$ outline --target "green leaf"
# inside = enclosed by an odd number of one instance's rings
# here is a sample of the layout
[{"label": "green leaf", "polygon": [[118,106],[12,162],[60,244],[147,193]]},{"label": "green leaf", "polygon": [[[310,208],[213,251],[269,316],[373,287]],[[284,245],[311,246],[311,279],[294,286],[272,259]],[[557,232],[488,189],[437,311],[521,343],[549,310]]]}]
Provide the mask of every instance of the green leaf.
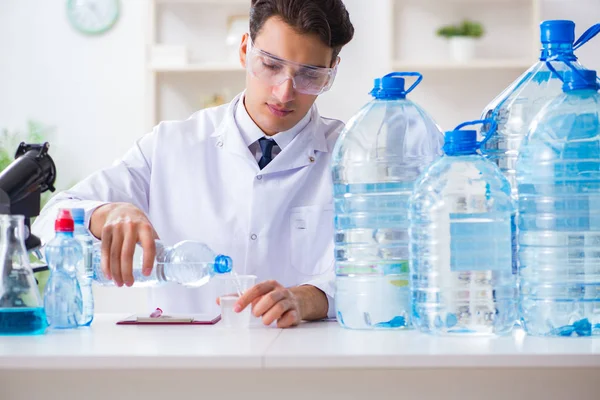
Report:
[{"label": "green leaf", "polygon": [[483,36],[485,32],[481,23],[476,22],[468,20],[464,20],[461,24],[457,25],[448,25],[440,27],[437,31],[437,35],[447,38],[456,37],[468,37],[479,38]]}]

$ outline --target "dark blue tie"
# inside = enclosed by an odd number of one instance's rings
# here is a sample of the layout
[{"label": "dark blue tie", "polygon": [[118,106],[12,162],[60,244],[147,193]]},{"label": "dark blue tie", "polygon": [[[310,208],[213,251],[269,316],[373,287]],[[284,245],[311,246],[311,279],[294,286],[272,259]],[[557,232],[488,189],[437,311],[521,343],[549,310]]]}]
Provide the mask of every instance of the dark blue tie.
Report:
[{"label": "dark blue tie", "polygon": [[259,161],[258,164],[261,170],[272,161],[272,150],[274,145],[276,145],[275,140],[269,139],[263,137],[258,140],[262,152],[262,156]]}]

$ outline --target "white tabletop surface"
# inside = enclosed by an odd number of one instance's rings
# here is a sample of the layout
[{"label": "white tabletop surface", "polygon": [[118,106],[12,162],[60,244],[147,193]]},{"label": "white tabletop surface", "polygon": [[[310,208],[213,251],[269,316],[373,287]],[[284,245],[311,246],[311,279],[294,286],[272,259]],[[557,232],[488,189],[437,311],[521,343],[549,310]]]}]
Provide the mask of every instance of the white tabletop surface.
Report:
[{"label": "white tabletop surface", "polygon": [[188,325],[169,326],[165,325],[116,325],[117,321],[128,316],[115,314],[96,315],[90,327],[66,330],[48,330],[45,335],[35,336],[0,336],[0,369],[21,369],[25,368],[52,369],[125,368],[129,369],[148,368],[164,369],[177,368],[261,368],[265,352],[281,331],[277,329],[259,327],[235,331],[218,326]]},{"label": "white tabletop surface", "polygon": [[269,348],[265,358],[265,367],[270,368],[375,368],[434,368],[455,367],[459,368],[488,367],[600,367],[600,338],[545,338],[528,336],[520,329],[515,331],[512,336],[500,337],[474,337],[464,336],[436,337],[414,331],[353,331],[340,328],[336,322],[314,324],[305,324],[295,329],[283,330],[281,334]]},{"label": "white tabletop surface", "polygon": [[91,327],[62,331],[53,331],[41,336],[0,337],[0,369],[101,369],[105,368],[138,369],[206,368],[210,369],[299,368],[351,369],[356,368],[399,368],[542,367],[600,367],[600,338],[541,338],[529,337],[519,330],[509,337],[497,338],[469,337],[435,337],[412,331],[352,331],[343,329],[335,322],[307,323],[295,328],[284,330],[257,325],[245,330],[231,330],[219,325],[209,326],[119,326],[114,323],[124,315],[98,315]]}]

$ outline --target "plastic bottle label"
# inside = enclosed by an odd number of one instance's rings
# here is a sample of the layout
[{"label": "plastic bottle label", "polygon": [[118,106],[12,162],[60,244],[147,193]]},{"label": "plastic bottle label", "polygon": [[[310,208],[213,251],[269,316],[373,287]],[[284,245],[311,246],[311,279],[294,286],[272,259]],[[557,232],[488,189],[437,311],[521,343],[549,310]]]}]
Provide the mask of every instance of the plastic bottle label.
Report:
[{"label": "plastic bottle label", "polygon": [[512,248],[511,217],[501,220],[482,217],[467,216],[463,214],[450,214],[450,270],[454,272],[463,271],[510,271],[512,267]]}]

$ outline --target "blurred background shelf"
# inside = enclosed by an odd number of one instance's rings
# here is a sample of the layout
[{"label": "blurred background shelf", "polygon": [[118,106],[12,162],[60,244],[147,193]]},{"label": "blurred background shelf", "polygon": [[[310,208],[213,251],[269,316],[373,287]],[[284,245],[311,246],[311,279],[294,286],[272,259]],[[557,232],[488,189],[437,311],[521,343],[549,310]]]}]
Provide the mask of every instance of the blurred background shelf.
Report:
[{"label": "blurred background shelf", "polygon": [[[515,79],[530,67],[539,56],[539,24],[541,20],[541,0],[390,0],[389,22],[391,67],[393,71],[418,71],[424,75],[423,83],[411,94],[411,98],[426,109],[444,130],[451,129],[462,121],[475,119],[479,117],[484,107]],[[466,20],[481,24],[485,34],[480,38],[474,39],[475,58],[459,63],[453,59],[449,40],[437,35],[438,28],[451,24],[458,25]]]},{"label": "blurred background shelf", "polygon": [[[556,0],[375,0],[368,2],[361,0],[345,0],[356,30],[355,38],[341,53],[342,61],[335,84],[331,91],[318,98],[317,103],[322,114],[346,121],[368,100],[373,78],[395,71],[418,71],[424,75],[423,83],[410,96],[434,117],[443,129],[450,129],[462,121],[477,118],[488,103],[537,60],[539,53],[539,23],[544,19],[569,17],[564,11],[567,2]],[[243,32],[231,33],[232,24],[248,18],[250,0],[149,0],[146,64],[147,83],[146,130],[150,129],[161,120],[184,119],[199,109],[229,101],[245,87],[245,77],[236,52]],[[460,23],[465,20],[476,21],[484,27],[485,35],[476,41],[475,58],[467,62],[453,61],[448,40],[436,35],[441,26]],[[179,60],[153,60],[158,48],[179,56]],[[573,7],[586,0],[573,0]],[[578,34],[588,26],[578,26]]]},{"label": "blurred background shelf", "polygon": [[532,64],[532,60],[523,60],[499,59],[497,60],[474,60],[464,63],[460,63],[452,61],[431,63],[433,62],[421,62],[395,61],[391,64],[394,70],[405,70],[428,71],[459,70],[493,70],[512,69],[523,70],[529,68]]},{"label": "blurred background shelf", "polygon": [[223,63],[214,63],[212,64],[208,63],[206,64],[193,64],[177,66],[166,66],[154,65],[150,64],[148,68],[151,71],[165,73],[190,72],[196,72],[200,73],[205,72],[243,72],[244,70],[240,65]]},{"label": "blurred background shelf", "polygon": [[194,4],[215,5],[234,4],[238,5],[242,4],[243,5],[248,5],[250,1],[246,0],[150,0],[155,2],[158,4]]},{"label": "blurred background shelf", "polygon": [[200,109],[228,102],[245,87],[245,77],[239,60],[238,49],[243,33],[248,32],[248,20],[250,0],[148,0],[148,26],[146,44],[146,71],[147,79],[146,130],[150,129],[160,121],[185,119]]}]

